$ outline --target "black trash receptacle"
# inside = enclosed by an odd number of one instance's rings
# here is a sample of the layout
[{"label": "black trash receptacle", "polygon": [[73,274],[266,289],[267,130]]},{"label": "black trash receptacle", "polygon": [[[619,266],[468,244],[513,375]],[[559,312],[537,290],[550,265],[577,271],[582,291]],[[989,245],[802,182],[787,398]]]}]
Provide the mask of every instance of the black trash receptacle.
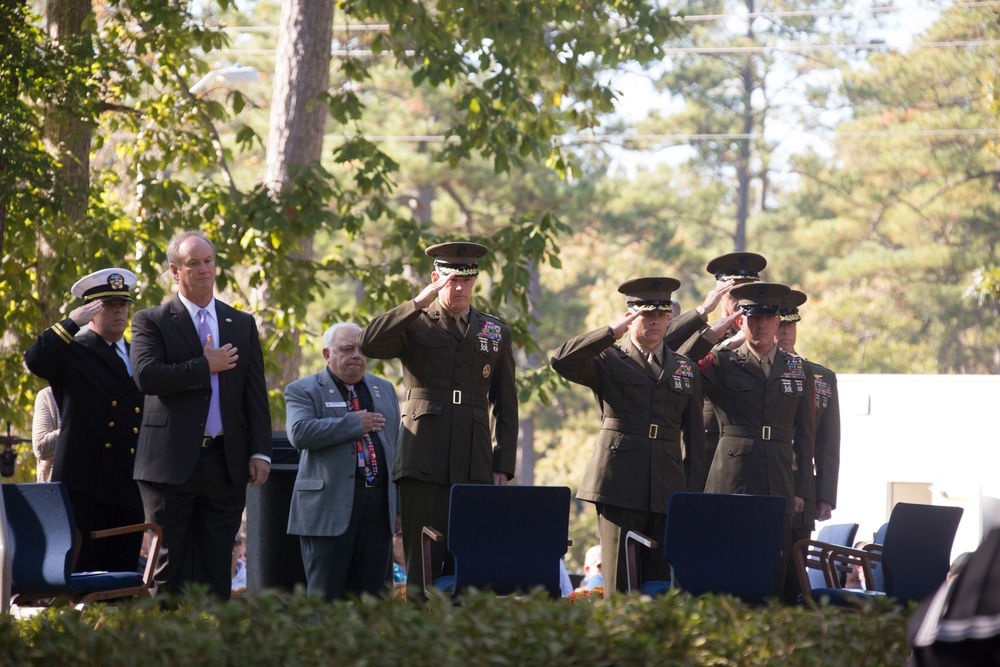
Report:
[{"label": "black trash receptacle", "polygon": [[258,592],[268,588],[279,588],[291,591],[298,585],[305,587],[306,582],[298,536],[286,533],[291,499],[299,462],[299,454],[291,445],[284,431],[276,431],[272,433],[273,449],[271,469],[268,481],[261,486],[248,488],[247,499],[246,551],[248,592]]}]

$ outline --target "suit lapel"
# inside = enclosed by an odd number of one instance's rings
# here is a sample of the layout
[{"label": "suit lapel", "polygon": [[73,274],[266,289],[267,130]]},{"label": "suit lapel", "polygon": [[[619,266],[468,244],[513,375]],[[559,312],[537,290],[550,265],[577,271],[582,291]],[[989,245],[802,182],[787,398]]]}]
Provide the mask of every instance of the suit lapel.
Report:
[{"label": "suit lapel", "polygon": [[[386,409],[384,403],[385,399],[382,394],[382,388],[376,384],[375,377],[366,372],[361,381],[367,389],[372,400],[373,411],[384,415],[388,415],[390,411]],[[382,445],[382,457],[386,456],[390,451],[387,447],[387,439],[384,432],[373,432],[368,435],[376,442]],[[386,465],[386,461],[380,459],[379,466],[382,467]],[[391,460],[387,463],[391,466]],[[472,326],[470,317],[470,327]]]},{"label": "suit lapel", "polygon": [[442,331],[456,338],[461,339],[458,331],[453,326],[453,322],[451,316],[444,309],[439,300],[435,300],[426,311],[428,315]]},{"label": "suit lapel", "polygon": [[197,332],[197,328],[185,306],[176,295],[169,303],[169,310],[172,316],[171,320],[176,328],[177,333],[186,343],[190,349],[193,356],[197,356],[203,353],[203,346],[201,345],[199,336]]},{"label": "suit lapel", "polygon": [[750,350],[746,343],[735,352],[738,358],[737,364],[747,372],[755,376],[759,379],[767,380],[759,363],[756,358]]},{"label": "suit lapel", "polygon": [[217,346],[223,345],[227,343],[234,343],[236,336],[236,331],[231,314],[232,308],[216,299],[216,314],[219,331],[219,339]]},{"label": "suit lapel", "polygon": [[340,391],[337,383],[335,382],[326,368],[316,374],[316,378],[319,392],[321,405],[320,406],[321,410],[326,407],[326,403],[342,403],[344,407],[344,411],[347,412],[346,398]]},{"label": "suit lapel", "polygon": [[649,366],[642,351],[635,346],[630,336],[627,336],[624,345],[622,345],[622,350],[631,362],[636,366],[645,374],[651,378],[658,380],[662,373],[658,377]]},{"label": "suit lapel", "polygon": [[110,345],[100,336],[92,330],[88,330],[84,335],[80,337],[83,344],[95,352],[102,363],[106,365],[116,377],[123,381],[129,377],[124,361],[119,357],[117,352],[114,347]]}]

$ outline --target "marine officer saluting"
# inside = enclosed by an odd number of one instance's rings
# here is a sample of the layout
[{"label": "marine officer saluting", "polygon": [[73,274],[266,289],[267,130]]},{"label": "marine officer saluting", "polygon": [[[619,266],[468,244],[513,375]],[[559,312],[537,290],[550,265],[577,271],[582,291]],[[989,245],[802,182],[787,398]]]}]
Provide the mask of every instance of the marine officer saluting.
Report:
[{"label": "marine officer saluting", "polygon": [[[615,323],[569,340],[556,352],[550,363],[561,376],[592,389],[600,411],[601,427],[595,448],[576,497],[596,505],[606,591],[627,591],[624,537],[632,530],[663,536],[668,499],[673,491],[701,491],[705,482],[706,467],[701,385],[695,363],[671,351],[665,341],[672,310],[671,295],[681,284],[671,277],[645,277],[623,282],[617,290],[626,296],[626,314]],[[670,579],[670,567],[660,550],[643,550],[639,579]],[[619,346],[615,341],[629,333]]]},{"label": "marine officer saluting", "polygon": [[[790,551],[791,517],[803,509],[804,499],[811,495],[812,478],[805,469],[812,456],[815,428],[813,404],[813,381],[802,358],[780,351],[775,344],[781,299],[789,294],[788,286],[762,282],[735,286],[730,293],[737,300],[741,314],[735,319],[746,340],[737,350],[718,347],[699,362],[705,393],[711,400],[720,426],[718,449],[710,467],[705,491],[712,493],[781,495],[787,498],[784,553],[786,559]],[[783,564],[776,581],[783,582]]]},{"label": "marine officer saluting", "polygon": [[[403,410],[391,479],[399,485],[403,539],[407,573],[407,599],[424,599],[419,535],[426,524],[446,531],[451,485],[462,483],[505,484],[514,476],[518,428],[518,409],[514,378],[515,368],[509,328],[502,321],[469,305],[479,270],[477,260],[489,251],[484,245],[466,242],[435,244],[424,251],[435,260],[430,282],[415,298],[373,319],[359,335],[360,351],[369,358],[400,358],[408,397]],[[443,542],[432,546],[432,571],[435,578],[450,569]]]}]

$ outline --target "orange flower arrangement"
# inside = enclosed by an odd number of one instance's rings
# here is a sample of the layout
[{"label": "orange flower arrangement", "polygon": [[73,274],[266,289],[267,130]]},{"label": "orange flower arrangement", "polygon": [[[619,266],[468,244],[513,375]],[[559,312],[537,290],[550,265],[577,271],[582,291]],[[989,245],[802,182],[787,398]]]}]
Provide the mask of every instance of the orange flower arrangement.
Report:
[{"label": "orange flower arrangement", "polygon": [[579,600],[590,601],[595,598],[599,599],[603,599],[604,595],[604,586],[598,586],[590,590],[578,589],[571,593],[567,598],[568,601],[573,602]]}]

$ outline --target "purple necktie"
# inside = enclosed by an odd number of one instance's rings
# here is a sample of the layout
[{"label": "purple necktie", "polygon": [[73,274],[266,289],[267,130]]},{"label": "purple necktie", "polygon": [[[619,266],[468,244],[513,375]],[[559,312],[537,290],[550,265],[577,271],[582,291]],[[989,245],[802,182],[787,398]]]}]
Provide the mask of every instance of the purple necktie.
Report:
[{"label": "purple necktie", "polygon": [[[219,381],[217,373],[211,373],[211,384],[212,394],[205,428],[206,434],[214,438],[222,431],[222,422],[219,395]],[[209,322],[209,315],[207,309],[200,309],[198,313],[199,317],[199,335],[203,346],[206,344],[208,336],[212,333]],[[213,346],[218,348],[217,341],[213,340]]]}]

